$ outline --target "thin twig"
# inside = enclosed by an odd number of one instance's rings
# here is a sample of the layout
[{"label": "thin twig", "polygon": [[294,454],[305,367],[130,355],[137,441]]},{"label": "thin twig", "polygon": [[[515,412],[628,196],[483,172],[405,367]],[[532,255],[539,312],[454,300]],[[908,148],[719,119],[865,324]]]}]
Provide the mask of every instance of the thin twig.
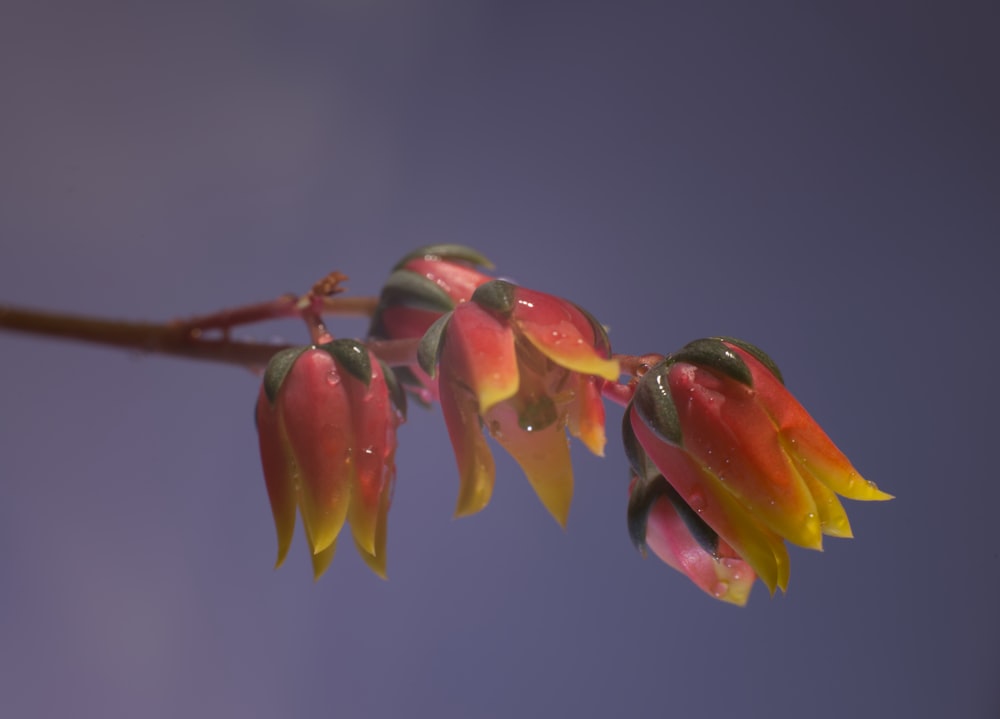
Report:
[{"label": "thin twig", "polygon": [[191,329],[183,324],[138,322],[101,319],[69,314],[33,310],[8,306],[0,306],[0,328],[53,338],[82,341],[108,346],[179,357],[241,365],[253,369],[263,368],[272,355],[289,345],[223,338],[216,339],[205,338],[200,331]]}]

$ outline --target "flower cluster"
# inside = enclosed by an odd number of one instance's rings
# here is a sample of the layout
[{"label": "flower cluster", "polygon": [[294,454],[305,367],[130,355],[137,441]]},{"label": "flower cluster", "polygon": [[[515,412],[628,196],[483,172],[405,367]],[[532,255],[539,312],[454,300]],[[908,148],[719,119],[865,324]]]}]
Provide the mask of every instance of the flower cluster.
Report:
[{"label": "flower cluster", "polygon": [[565,527],[574,490],[568,438],[577,437],[593,454],[602,455],[606,444],[604,398],[624,404],[623,439],[631,470],[627,518],[629,534],[640,551],[650,550],[709,594],[729,603],[744,604],[758,576],[772,592],[788,587],[789,563],[785,541],[819,550],[823,536],[851,537],[850,524],[837,495],[865,501],[891,498],[862,477],[788,391],[774,362],[755,346],[728,337],[699,340],[666,357],[613,355],[607,331],[592,315],[570,301],[493,278],[482,271],[492,266],[480,253],[456,245],[438,245],[412,252],[392,269],[373,314],[367,343],[340,339],[279,351],[268,364],[255,411],[265,478],[278,536],[278,565],[284,560],[300,513],[317,577],[331,561],[339,533],[347,523],[358,551],[374,571],[384,577],[387,521],[395,478],[396,430],[404,418],[406,392],[427,406],[439,401],[457,463],[459,486],[456,516],[475,514],[490,502],[496,475],[490,438],[517,461],[543,506]]},{"label": "flower cluster", "polygon": [[640,549],[647,546],[665,562],[689,576],[699,587],[719,599],[743,605],[756,575],[772,590],[786,589],[790,565],[784,539],[806,548],[821,549],[822,535],[852,537],[847,516],[837,494],[856,500],[883,500],[892,498],[863,478],[784,386],[777,366],[757,347],[728,337],[694,341],[649,369],[640,380],[623,419],[623,438],[633,475],[628,515],[631,538]]}]

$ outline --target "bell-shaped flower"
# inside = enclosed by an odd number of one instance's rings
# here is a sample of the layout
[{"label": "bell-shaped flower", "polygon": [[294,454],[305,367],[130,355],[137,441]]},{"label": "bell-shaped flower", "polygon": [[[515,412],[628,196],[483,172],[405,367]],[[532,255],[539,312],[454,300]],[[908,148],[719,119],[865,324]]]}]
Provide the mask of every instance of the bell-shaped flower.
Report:
[{"label": "bell-shaped flower", "polygon": [[619,378],[619,363],[612,358],[605,330],[586,312],[565,300],[498,280],[480,286],[468,301],[434,323],[421,341],[419,363],[430,376],[437,376],[442,410],[458,465],[460,485],[456,516],[478,513],[490,501],[496,470],[483,428],[518,462],[542,503],[561,525],[565,525],[574,488],[567,430],[597,455],[602,455],[605,441],[601,382]]},{"label": "bell-shaped flower", "polygon": [[[476,288],[493,279],[476,268],[492,268],[492,264],[484,256],[472,249],[459,245],[434,245],[416,249],[398,262],[381,290],[379,301],[370,325],[369,338],[376,340],[420,339],[436,320],[460,303],[468,301]],[[397,366],[395,370],[399,381],[422,402],[426,404],[436,399],[436,386],[417,364],[406,366]]]},{"label": "bell-shaped flower", "polygon": [[301,515],[312,558],[314,575],[318,578],[332,560],[341,528],[348,521],[356,548],[369,567],[380,576],[385,577],[387,520],[395,479],[395,433],[405,411],[405,396],[399,391],[391,370],[381,364],[364,345],[354,340],[342,339],[318,346],[290,348],[275,354],[267,368],[256,406],[256,421],[264,476],[277,532],[279,567],[286,555],[293,535],[297,512]]},{"label": "bell-shaped flower", "polygon": [[717,599],[742,606],[746,603],[756,575],[751,566],[737,554],[733,548],[720,538],[660,474],[650,481],[641,482],[634,473],[630,489],[630,530],[635,529],[639,534],[637,544],[648,547],[665,563],[689,577],[697,586]]},{"label": "bell-shaped flower", "polygon": [[[633,540],[641,550],[647,545],[667,563],[678,568],[709,593],[737,604],[746,601],[746,569],[729,560],[741,558],[773,590],[787,587],[789,562],[784,540],[812,549],[821,549],[823,536],[852,537],[847,515],[837,495],[858,500],[883,500],[892,498],[864,479],[785,387],[775,363],[755,346],[728,337],[694,341],[648,370],[639,382],[623,421],[624,442],[636,480],[630,497],[629,524]],[[696,562],[677,561],[678,547],[693,547],[690,539],[670,540],[682,535],[675,513],[704,552]],[[714,578],[705,568],[705,555],[716,562]]]}]

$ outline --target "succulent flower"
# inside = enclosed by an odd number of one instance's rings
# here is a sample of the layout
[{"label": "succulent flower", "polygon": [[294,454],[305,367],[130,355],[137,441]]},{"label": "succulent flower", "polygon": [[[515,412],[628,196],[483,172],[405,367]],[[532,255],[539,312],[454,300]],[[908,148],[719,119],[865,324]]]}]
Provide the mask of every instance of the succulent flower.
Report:
[{"label": "succulent flower", "polygon": [[787,588],[789,561],[784,539],[806,548],[821,549],[823,536],[852,537],[847,515],[837,495],[859,500],[884,500],[892,498],[864,479],[785,387],[774,361],[754,345],[728,338],[713,338],[694,341],[648,370],[640,380],[624,416],[623,435],[634,478],[629,507],[629,526],[632,539],[641,550],[647,546],[665,561],[689,576],[699,587],[716,597],[739,604],[746,602],[748,567],[773,591]]},{"label": "succulent flower", "polygon": [[[436,320],[462,302],[468,301],[476,288],[493,279],[476,268],[492,268],[492,264],[484,256],[472,249],[459,245],[432,245],[415,250],[398,262],[381,290],[377,307],[371,322],[369,338],[377,340],[419,339]],[[417,364],[395,368],[399,381],[425,405],[436,399],[436,386]]]},{"label": "succulent flower", "polygon": [[276,354],[268,365],[256,405],[256,422],[264,474],[278,537],[278,567],[283,562],[292,539],[297,511],[301,515],[317,579],[325,570],[335,553],[337,538],[346,520],[349,524],[356,548],[372,570],[385,577],[387,520],[395,479],[395,431],[405,412],[405,396],[398,391],[392,372],[378,361],[365,346],[355,340],[343,339],[321,345],[286,349]]},{"label": "succulent flower", "polygon": [[601,381],[618,379],[620,366],[612,357],[605,330],[585,311],[563,299],[496,280],[477,287],[470,300],[436,321],[425,334],[419,353],[420,364],[427,374],[438,378],[441,405],[459,469],[460,487],[456,515],[477,513],[490,501],[496,469],[482,427],[517,460],[545,508],[564,527],[573,493],[573,477],[566,431],[581,440],[594,454],[602,455],[605,442]]}]

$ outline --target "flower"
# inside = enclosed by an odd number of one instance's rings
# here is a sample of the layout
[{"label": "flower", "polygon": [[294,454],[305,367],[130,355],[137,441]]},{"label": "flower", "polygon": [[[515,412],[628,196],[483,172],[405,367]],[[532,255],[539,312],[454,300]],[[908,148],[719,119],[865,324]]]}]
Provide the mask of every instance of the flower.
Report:
[{"label": "flower", "polygon": [[337,538],[347,520],[357,549],[371,569],[384,578],[387,520],[395,479],[395,432],[405,410],[404,396],[398,391],[393,374],[356,340],[342,339],[318,346],[290,348],[277,353],[268,364],[256,406],[256,422],[264,475],[278,538],[277,567],[283,563],[293,536],[296,512],[301,513],[316,579],[323,573],[334,555]]},{"label": "flower", "polygon": [[650,368],[640,380],[625,414],[622,433],[634,476],[629,508],[629,532],[640,551],[648,545],[663,561],[688,575],[700,588],[716,597],[739,604],[745,603],[755,573],[771,590],[787,588],[789,561],[784,540],[812,549],[821,549],[823,536],[852,537],[849,521],[837,494],[856,500],[884,500],[893,498],[864,479],[784,386],[779,369],[763,351],[747,343],[727,337],[697,340]]},{"label": "flower", "polygon": [[736,553],[730,545],[720,538],[680,496],[676,490],[660,475],[642,483],[634,473],[630,489],[630,529],[635,525],[641,546],[647,546],[665,563],[688,576],[698,586],[718,599],[739,605],[745,605],[756,576],[751,566]]},{"label": "flower", "polygon": [[496,280],[478,287],[470,299],[436,321],[425,334],[418,353],[422,369],[439,380],[440,402],[459,468],[460,488],[456,511],[458,517],[478,512],[490,502],[496,468],[481,426],[515,458],[546,509],[565,527],[574,487],[566,428],[595,454],[602,455],[605,442],[601,380],[617,380],[620,365],[612,358],[606,332],[589,314],[566,300]]},{"label": "flower", "polygon": [[[388,340],[419,339],[436,320],[462,302],[468,301],[476,288],[493,279],[475,268],[492,268],[492,264],[478,252],[460,245],[433,245],[414,250],[397,263],[381,291],[378,304],[370,325],[369,337],[374,340]],[[436,385],[417,364],[395,368],[399,381],[425,405],[436,399]]]}]

